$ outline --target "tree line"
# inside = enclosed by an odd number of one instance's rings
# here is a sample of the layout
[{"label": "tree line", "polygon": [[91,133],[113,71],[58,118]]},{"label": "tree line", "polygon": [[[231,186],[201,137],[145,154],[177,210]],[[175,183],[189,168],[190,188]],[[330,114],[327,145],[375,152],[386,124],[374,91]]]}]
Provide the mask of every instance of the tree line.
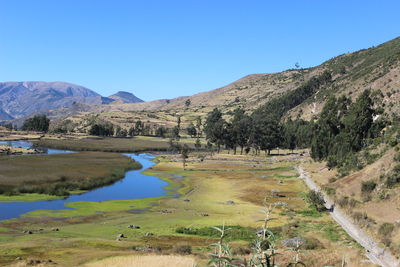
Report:
[{"label": "tree line", "polygon": [[[316,88],[329,81],[329,75],[323,74],[319,78],[314,79],[312,83],[308,82],[306,86],[300,86],[301,90],[293,91],[287,95],[278,98],[257,109],[249,115],[241,108],[236,108],[230,121],[225,120],[221,111],[217,108],[208,114],[205,124],[204,130],[207,140],[216,146],[218,152],[222,147],[233,150],[235,154],[238,147],[241,153],[247,153],[252,149],[257,154],[263,150],[269,155],[272,149],[281,148],[292,150],[296,148],[310,148],[312,157],[316,160],[327,160],[330,167],[341,166],[350,162],[356,152],[367,146],[370,141],[380,135],[382,130],[389,122],[384,117],[382,107],[375,108],[377,96],[381,93],[366,90],[353,102],[350,98],[343,96],[337,98],[333,96],[327,100],[318,119],[310,121],[299,119],[294,120],[290,119],[283,120],[282,116],[297,103],[295,99],[304,98],[309,94],[307,88]],[[297,93],[304,96],[299,97]],[[290,100],[289,95],[294,98]]]}]

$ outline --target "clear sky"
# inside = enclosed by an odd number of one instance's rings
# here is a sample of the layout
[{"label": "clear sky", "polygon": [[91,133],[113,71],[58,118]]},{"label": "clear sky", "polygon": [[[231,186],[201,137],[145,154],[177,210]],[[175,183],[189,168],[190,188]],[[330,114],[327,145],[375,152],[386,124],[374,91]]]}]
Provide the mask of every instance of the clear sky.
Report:
[{"label": "clear sky", "polygon": [[162,1],[144,0],[140,1],[130,0],[0,0],[0,81],[65,81],[85,86],[107,96],[119,90],[130,91],[145,100],[150,100],[188,95],[221,87],[248,74],[257,73],[277,72],[290,68],[298,61],[302,67],[313,66],[340,54],[377,45],[400,35],[400,1],[368,0],[304,0],[268,1],[202,0]]}]

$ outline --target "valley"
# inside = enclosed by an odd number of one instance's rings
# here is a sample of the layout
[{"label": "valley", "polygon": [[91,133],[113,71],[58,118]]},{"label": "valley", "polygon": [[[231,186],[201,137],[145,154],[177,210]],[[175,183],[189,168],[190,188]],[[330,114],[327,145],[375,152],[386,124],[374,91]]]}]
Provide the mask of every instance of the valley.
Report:
[{"label": "valley", "polygon": [[131,93],[121,91],[106,98],[88,88],[64,82],[0,82],[0,226],[0,266],[37,266],[105,266],[118,263],[165,260],[172,266],[182,261],[181,266],[265,266],[270,260],[281,266],[397,266],[400,253],[400,104],[400,39],[396,38],[378,46],[340,55],[314,67],[289,69],[278,73],[252,74],[220,88],[190,96],[144,102]]},{"label": "valley", "polygon": [[[277,243],[300,235],[306,240],[308,253],[301,256],[302,260],[317,265],[332,265],[340,263],[344,255],[347,262],[358,264],[363,260],[362,250],[330,218],[328,212],[318,212],[302,199],[306,188],[300,179],[294,165],[310,162],[309,156],[300,156],[301,151],[291,154],[286,151],[280,154],[270,157],[251,155],[241,156],[224,153],[211,155],[200,152],[191,154],[184,171],[179,155],[160,152],[154,153],[156,164],[144,170],[143,174],[157,177],[169,183],[168,190],[172,190],[176,195],[152,198],[100,201],[80,201],[67,204],[69,209],[53,210],[40,210],[24,214],[20,219],[1,220],[0,247],[2,264],[11,264],[19,257],[24,262],[34,259],[46,265],[49,260],[63,266],[80,265],[89,262],[96,267],[96,261],[109,256],[126,256],[148,251],[162,255],[172,253],[184,247],[191,247],[191,258],[202,265],[206,263],[209,246],[218,235],[211,227],[224,224],[234,229],[226,238],[237,255],[244,257],[249,249],[247,243],[254,238],[254,232],[262,226],[259,220],[264,219],[260,209],[268,208],[271,203],[274,207],[269,228],[277,234]],[[286,254],[277,258],[282,264],[291,260],[290,254]],[[138,229],[130,229],[128,225],[136,225]],[[330,256],[320,256],[328,250]],[[125,237],[115,240],[122,233]],[[32,234],[23,233],[30,230]],[[370,266],[367,262],[362,266]],[[138,194],[132,192],[133,197]]]}]

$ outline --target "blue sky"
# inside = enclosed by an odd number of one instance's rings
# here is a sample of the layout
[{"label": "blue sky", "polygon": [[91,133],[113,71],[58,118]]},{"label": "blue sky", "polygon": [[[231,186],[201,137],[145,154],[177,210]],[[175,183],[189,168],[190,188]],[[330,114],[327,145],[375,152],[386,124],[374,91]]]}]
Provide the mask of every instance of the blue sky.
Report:
[{"label": "blue sky", "polygon": [[399,36],[400,24],[399,14],[400,1],[373,1],[363,0],[343,1],[303,0],[282,1],[188,0],[183,1],[61,0],[0,0],[0,81],[65,81],[85,86],[106,96],[120,90],[129,91],[146,100],[177,97],[218,88],[249,74],[275,72],[293,68],[297,61],[303,67],[315,66],[330,58],[343,53],[373,46]]}]

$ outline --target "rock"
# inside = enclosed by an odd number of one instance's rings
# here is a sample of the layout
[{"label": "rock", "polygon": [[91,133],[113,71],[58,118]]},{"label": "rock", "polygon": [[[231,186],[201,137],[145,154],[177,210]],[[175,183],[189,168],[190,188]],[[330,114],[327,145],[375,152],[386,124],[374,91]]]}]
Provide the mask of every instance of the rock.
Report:
[{"label": "rock", "polygon": [[202,216],[206,217],[210,215],[207,213],[201,213],[201,217]]},{"label": "rock", "polygon": [[229,205],[233,205],[236,203],[234,201],[230,200],[229,200],[225,203]]},{"label": "rock", "polygon": [[128,228],[133,229],[140,229],[140,226],[136,225],[129,225]]},{"label": "rock", "polygon": [[144,235],[147,236],[153,236],[154,234],[150,232],[148,232]]},{"label": "rock", "polygon": [[156,253],[161,252],[161,248],[157,247],[153,247],[149,245],[147,245],[143,247],[137,247],[136,246],[135,251],[146,252],[151,252]]},{"label": "rock", "polygon": [[17,257],[16,260],[18,261],[23,259],[21,257]]},{"label": "rock", "polygon": [[284,246],[291,247],[295,247],[300,246],[305,243],[305,240],[303,238],[299,237],[293,237],[295,238],[286,239],[281,241],[281,244]]},{"label": "rock", "polygon": [[27,230],[27,234],[33,234],[33,232],[29,230],[28,232]]},{"label": "rock", "polygon": [[59,230],[59,228],[52,228],[52,231],[54,231],[58,232]]},{"label": "rock", "polygon": [[165,214],[166,213],[172,213],[172,211],[164,209],[165,210],[161,210],[161,213]]},{"label": "rock", "polygon": [[289,204],[285,202],[277,202],[273,204],[276,206],[286,206]]},{"label": "rock", "polygon": [[117,238],[125,238],[124,233],[123,235],[122,233],[118,235]]},{"label": "rock", "polygon": [[185,199],[182,201],[186,202],[190,202],[190,199]]}]

